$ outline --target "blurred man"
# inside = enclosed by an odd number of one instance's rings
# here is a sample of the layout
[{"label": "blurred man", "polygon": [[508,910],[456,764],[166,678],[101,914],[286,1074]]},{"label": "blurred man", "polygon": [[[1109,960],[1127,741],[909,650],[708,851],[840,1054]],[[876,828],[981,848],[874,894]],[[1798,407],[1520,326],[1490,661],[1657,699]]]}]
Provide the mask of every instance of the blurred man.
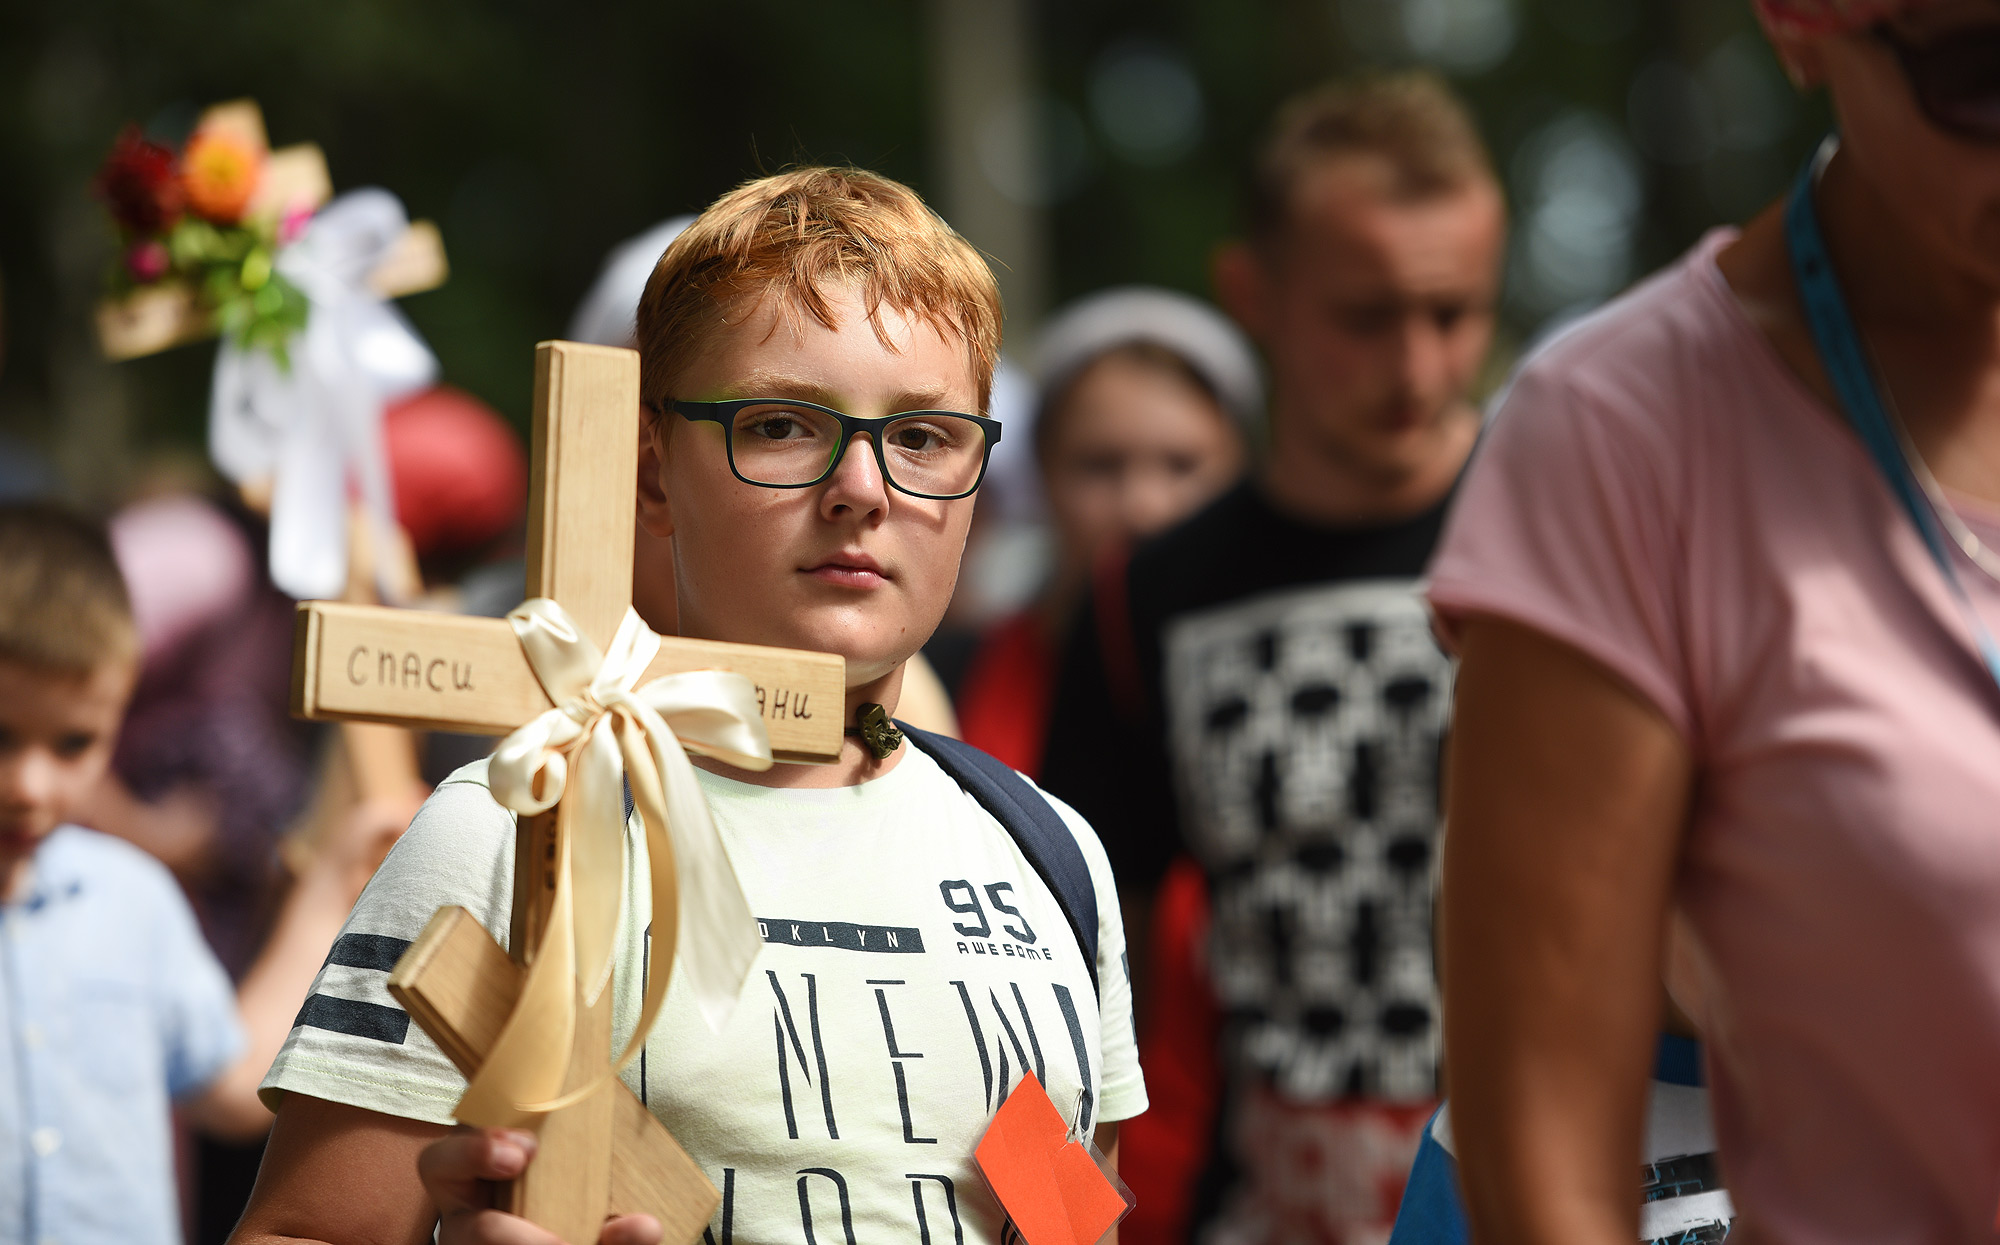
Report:
[{"label": "blurred man", "polygon": [[[1435,645],[1415,587],[1480,426],[1470,392],[1490,344],[1506,227],[1502,194],[1470,117],[1436,79],[1411,75],[1327,86],[1287,105],[1254,169],[1247,239],[1220,252],[1214,273],[1221,299],[1267,354],[1273,389],[1267,450],[1251,479],[1111,572],[1070,638],[1042,778],[1097,826],[1139,914],[1178,851],[1198,862],[1213,904],[1208,936],[1195,961],[1221,1016],[1213,1057],[1220,1104],[1171,1103],[1144,1127],[1215,1139],[1198,1171],[1149,1173],[1127,1164],[1133,1184],[1166,1206],[1126,1232],[1215,1243],[1380,1241],[1388,1232],[1406,1172],[1438,1093],[1439,1040],[1433,967],[1431,867],[1440,828],[1436,765],[1449,709],[1450,665]],[[1160,995],[1154,1035],[1185,1048],[1198,1000]],[[1191,954],[1169,938],[1163,956]]]}]

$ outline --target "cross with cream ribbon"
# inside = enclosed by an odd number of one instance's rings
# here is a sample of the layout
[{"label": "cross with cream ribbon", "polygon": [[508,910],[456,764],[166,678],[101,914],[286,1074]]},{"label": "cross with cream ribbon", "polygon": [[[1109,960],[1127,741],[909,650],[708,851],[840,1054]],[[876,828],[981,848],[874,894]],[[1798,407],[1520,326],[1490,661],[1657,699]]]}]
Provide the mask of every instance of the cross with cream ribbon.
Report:
[{"label": "cross with cream ribbon", "polygon": [[[541,1134],[538,1158],[498,1203],[579,1245],[594,1241],[605,1214],[647,1212],[661,1219],[669,1245],[697,1237],[719,1201],[714,1187],[616,1075],[640,1047],[675,974],[712,1026],[725,1019],[760,944],[753,919],[702,799],[689,751],[755,770],[776,761],[831,762],[840,753],[846,679],[837,655],[655,636],[630,608],[639,405],[637,355],[627,350],[554,342],[538,346],[526,601],[503,622],[328,601],[301,602],[296,623],[293,710],[302,716],[506,735],[488,768],[494,798],[518,814],[514,904],[507,952],[461,908],[441,908],[392,973],[389,989],[470,1081],[456,1112],[461,1122],[529,1126]],[[624,786],[629,783],[645,849],[653,942],[638,1026],[623,1052],[612,1052],[610,983],[625,880]]]}]

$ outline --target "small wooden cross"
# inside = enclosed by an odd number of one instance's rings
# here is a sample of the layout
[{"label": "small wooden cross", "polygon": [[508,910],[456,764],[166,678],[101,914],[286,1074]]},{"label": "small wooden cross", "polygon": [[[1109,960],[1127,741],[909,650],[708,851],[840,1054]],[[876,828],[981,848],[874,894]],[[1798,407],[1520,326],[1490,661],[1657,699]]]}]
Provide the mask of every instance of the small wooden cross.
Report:
[{"label": "small wooden cross", "polygon": [[[637,354],[630,350],[546,341],[537,348],[526,594],[557,600],[600,650],[608,646],[630,602],[639,404]],[[493,735],[508,733],[551,706],[507,622],[328,601],[308,601],[297,606],[292,710],[301,717],[367,721]],[[720,1197],[696,1165],[621,1081],[541,1120],[537,1158],[498,1202],[577,1245],[594,1245],[605,1215],[644,1212],[660,1218],[669,1245],[693,1239],[712,1216]],[[475,1071],[509,1015],[554,893],[555,810],[518,820],[510,956],[460,907],[441,908],[390,975],[390,991],[463,1072]],[[728,669],[751,679],[778,761],[831,763],[840,754],[845,697],[844,662],[834,655],[666,636],[642,681],[688,670]],[[611,989],[591,1007],[578,1000],[576,1040],[564,1092],[600,1073],[611,1052]]]}]

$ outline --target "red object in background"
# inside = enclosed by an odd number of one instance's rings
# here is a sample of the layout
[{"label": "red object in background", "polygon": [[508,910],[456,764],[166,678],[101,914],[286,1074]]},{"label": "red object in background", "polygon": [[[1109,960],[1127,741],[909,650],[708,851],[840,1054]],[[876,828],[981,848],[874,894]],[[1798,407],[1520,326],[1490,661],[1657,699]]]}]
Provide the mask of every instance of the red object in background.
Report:
[{"label": "red object in background", "polygon": [[397,515],[419,557],[473,551],[509,533],[524,514],[528,477],[526,457],[516,432],[490,406],[459,390],[440,385],[386,407],[383,432]]},{"label": "red object in background", "polygon": [[1036,776],[1041,761],[1054,689],[1055,655],[1033,611],[1017,614],[994,625],[982,638],[962,680],[955,702],[961,738],[1031,778]]},{"label": "red object in background", "polygon": [[160,234],[180,217],[185,207],[173,150],[146,139],[137,126],[128,125],[119,135],[94,181],[97,195],[104,200],[115,221],[133,235]]},{"label": "red object in background", "polygon": [[[1039,615],[1032,607],[994,625],[982,635],[953,698],[962,738],[1031,778],[1038,777],[1044,752],[1060,656]],[[1143,693],[1125,598],[1125,572],[1130,548],[1119,542],[1094,563],[1091,588],[1097,611],[1099,636],[1114,701],[1133,723],[1142,718]]]},{"label": "red object in background", "polygon": [[1198,863],[1183,854],[1169,867],[1156,897],[1150,926],[1147,1006],[1138,1040],[1150,1104],[1148,1111],[1120,1126],[1119,1171],[1137,1199],[1137,1206],[1120,1227],[1121,1245],[1185,1245],[1189,1238],[1195,1193],[1210,1160],[1221,1091],[1219,1063],[1220,1013],[1207,978],[1205,960],[1211,913],[1206,879]]}]

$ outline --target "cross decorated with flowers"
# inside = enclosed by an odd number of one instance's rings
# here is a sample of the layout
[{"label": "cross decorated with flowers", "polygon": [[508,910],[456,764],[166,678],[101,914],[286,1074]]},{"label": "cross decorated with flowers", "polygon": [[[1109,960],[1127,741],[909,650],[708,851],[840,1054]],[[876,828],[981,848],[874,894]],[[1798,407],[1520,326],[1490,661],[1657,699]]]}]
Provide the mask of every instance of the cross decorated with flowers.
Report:
[{"label": "cross decorated with flowers", "polygon": [[[97,307],[96,326],[103,355],[115,361],[137,358],[232,330],[260,344],[278,344],[304,320],[303,298],[273,272],[275,251],[292,240],[309,217],[332,197],[332,182],[324,154],[316,144],[302,143],[271,150],[260,107],[247,99],[206,108],[181,151],[149,141],[133,126],[120,135],[95,184],[119,232],[122,252],[112,289]],[[368,284],[384,298],[419,293],[444,283],[448,269],[441,237],[433,222],[413,221],[368,275]]]}]

